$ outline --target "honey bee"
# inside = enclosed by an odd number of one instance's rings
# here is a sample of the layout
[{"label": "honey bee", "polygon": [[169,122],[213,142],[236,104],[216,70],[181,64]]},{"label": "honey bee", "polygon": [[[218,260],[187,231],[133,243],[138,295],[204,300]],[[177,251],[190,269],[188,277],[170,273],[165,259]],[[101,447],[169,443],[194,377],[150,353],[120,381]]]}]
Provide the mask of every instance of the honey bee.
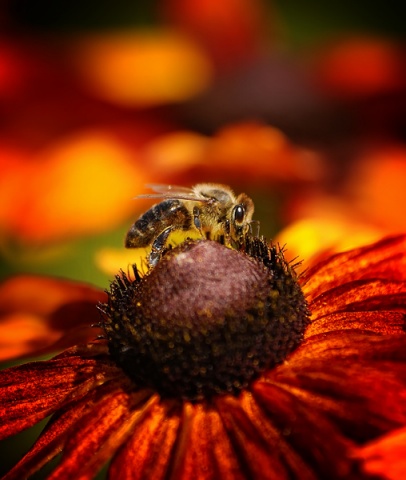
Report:
[{"label": "honey bee", "polygon": [[159,198],[164,200],[155,205],[141,216],[130,228],[125,239],[125,248],[139,248],[151,246],[151,252],[148,258],[149,267],[155,266],[161,257],[170,234],[175,231],[181,231],[198,233],[203,238],[214,240],[233,248],[241,248],[244,236],[249,230],[254,210],[253,200],[243,193],[236,196],[229,187],[221,184],[201,183],[190,188],[161,185],[147,185],[157,193],[140,195],[136,198]]}]

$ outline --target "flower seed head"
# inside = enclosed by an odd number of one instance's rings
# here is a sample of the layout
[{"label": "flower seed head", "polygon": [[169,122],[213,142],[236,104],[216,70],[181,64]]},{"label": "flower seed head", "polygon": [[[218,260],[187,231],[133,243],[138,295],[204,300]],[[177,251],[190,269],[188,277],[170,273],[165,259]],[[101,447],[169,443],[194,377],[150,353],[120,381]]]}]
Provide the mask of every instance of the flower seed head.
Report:
[{"label": "flower seed head", "polygon": [[194,400],[222,393],[236,394],[264,370],[282,362],[301,340],[305,328],[309,321],[305,300],[293,269],[287,264],[280,249],[273,246],[269,248],[263,240],[255,238],[246,242],[246,253],[233,250],[211,241],[189,241],[168,252],[155,267],[142,278],[131,281],[124,275],[118,276],[111,287],[108,303],[101,308],[104,313],[104,327],[112,356],[123,369],[138,385],[153,387],[163,396],[184,398]]}]

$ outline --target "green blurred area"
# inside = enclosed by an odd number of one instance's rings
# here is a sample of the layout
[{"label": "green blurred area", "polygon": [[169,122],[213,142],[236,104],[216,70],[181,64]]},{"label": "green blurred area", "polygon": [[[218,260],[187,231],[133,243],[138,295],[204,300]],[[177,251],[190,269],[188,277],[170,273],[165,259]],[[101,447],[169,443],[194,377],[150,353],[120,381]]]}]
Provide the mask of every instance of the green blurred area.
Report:
[{"label": "green blurred area", "polygon": [[101,248],[123,248],[123,240],[128,226],[123,226],[116,230],[100,235],[79,239],[61,244],[38,247],[7,246],[7,253],[2,255],[0,263],[0,279],[19,273],[27,273],[43,275],[51,275],[80,281],[104,288],[108,286],[109,276],[96,267],[95,254]]},{"label": "green blurred area", "polygon": [[310,43],[319,43],[328,38],[349,33],[387,35],[391,37],[405,38],[405,33],[403,9],[400,2],[390,2],[384,5],[382,2],[361,0],[356,2],[350,0],[322,2],[317,0],[309,0],[305,2],[294,0],[279,0],[272,3],[288,32],[289,41],[298,46]]},{"label": "green blurred area", "polygon": [[[318,0],[303,2],[296,0],[268,0],[263,3],[269,8],[269,13],[274,12],[280,19],[287,33],[288,41],[298,45],[309,42],[322,41],[324,37],[347,32],[367,32],[405,38],[405,34],[403,9],[400,2],[390,2],[386,4],[376,1],[361,0],[354,2],[350,0],[322,2]],[[12,18],[20,25],[41,30],[62,31],[71,31],[108,29],[147,25],[156,22],[160,1],[138,2],[126,0],[117,0],[114,4],[107,1],[87,0],[86,2],[41,0],[34,2],[27,0],[13,0],[6,4]]]}]

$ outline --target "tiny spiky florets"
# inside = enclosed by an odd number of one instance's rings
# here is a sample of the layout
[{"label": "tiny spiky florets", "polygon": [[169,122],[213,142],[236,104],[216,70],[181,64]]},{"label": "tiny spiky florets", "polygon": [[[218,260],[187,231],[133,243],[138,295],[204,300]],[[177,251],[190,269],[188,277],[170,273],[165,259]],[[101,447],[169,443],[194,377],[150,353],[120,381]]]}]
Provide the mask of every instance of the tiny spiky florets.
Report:
[{"label": "tiny spiky florets", "polygon": [[110,290],[108,303],[102,307],[105,319],[104,327],[112,355],[125,371],[137,384],[153,387],[163,396],[180,396],[191,400],[223,393],[237,393],[264,370],[282,362],[301,340],[305,328],[309,321],[307,307],[294,270],[285,260],[281,249],[275,246],[268,247],[264,240],[257,238],[247,239],[244,253],[229,249],[215,242],[207,241],[187,242],[167,253],[155,268],[142,278],[131,281],[123,274],[117,277]]}]

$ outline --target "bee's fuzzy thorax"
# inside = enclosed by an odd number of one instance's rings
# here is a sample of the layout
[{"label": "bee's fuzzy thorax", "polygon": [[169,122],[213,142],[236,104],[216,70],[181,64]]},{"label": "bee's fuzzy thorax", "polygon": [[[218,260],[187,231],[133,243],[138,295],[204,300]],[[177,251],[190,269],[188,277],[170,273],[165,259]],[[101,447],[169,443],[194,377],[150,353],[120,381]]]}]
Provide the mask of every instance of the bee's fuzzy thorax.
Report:
[{"label": "bee's fuzzy thorax", "polygon": [[276,246],[268,247],[264,240],[246,238],[246,253],[230,249],[211,241],[189,241],[170,251],[142,278],[131,281],[123,274],[117,277],[110,290],[108,303],[101,306],[104,316],[104,327],[112,356],[128,375],[139,385],[154,387],[162,396],[187,398],[191,400],[223,393],[237,394],[265,369],[282,362],[300,342],[309,319],[306,303],[294,271],[284,259],[282,251]]}]

